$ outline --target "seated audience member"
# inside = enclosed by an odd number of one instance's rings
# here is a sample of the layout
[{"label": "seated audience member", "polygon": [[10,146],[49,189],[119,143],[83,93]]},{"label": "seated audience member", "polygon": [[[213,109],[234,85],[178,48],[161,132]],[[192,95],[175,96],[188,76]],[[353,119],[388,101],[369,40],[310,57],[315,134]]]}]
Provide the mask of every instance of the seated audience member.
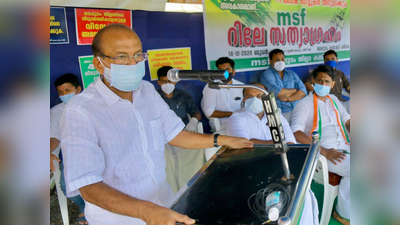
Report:
[{"label": "seated audience member", "polygon": [[[59,146],[61,137],[59,124],[64,109],[69,100],[75,96],[75,95],[80,93],[82,89],[79,83],[78,78],[74,75],[69,73],[61,76],[55,80],[54,84],[56,88],[62,103],[52,107],[50,110],[50,169],[55,172],[55,168],[53,160],[61,161],[60,164],[60,183],[61,189],[66,196],[66,191],[64,173],[64,166],[63,162],[57,156],[51,153]],[[85,203],[84,202],[80,195],[69,198],[79,206],[78,224],[87,224],[84,214]],[[60,157],[62,160],[62,152],[60,152]]]},{"label": "seated audience member", "polygon": [[[334,87],[331,89],[330,94],[331,94],[335,95],[338,99],[338,100],[342,102],[343,105],[350,114],[350,106],[349,101],[347,101],[343,98],[342,93],[344,87],[346,91],[350,93],[350,83],[346,75],[340,70],[336,69],[338,62],[337,53],[333,50],[329,50],[325,52],[323,56],[325,65],[327,65],[331,66],[334,70],[336,74],[335,83]],[[314,83],[313,79],[314,79],[312,74],[311,73],[307,79],[306,79],[304,83],[306,88],[308,92],[314,91],[314,87],[311,85]]]},{"label": "seated audience member", "polygon": [[[269,127],[266,125],[268,121],[265,114],[261,97],[264,94],[260,90],[247,88],[243,90],[243,101],[245,110],[234,114],[229,118],[227,125],[227,134],[231,136],[247,138],[255,144],[273,144],[272,139],[270,132]],[[281,114],[281,120],[284,131],[285,137],[287,142],[292,144],[296,143],[295,137],[294,137],[292,132],[290,126],[285,118]],[[250,83],[264,89],[266,88],[260,83]]]},{"label": "seated audience member", "polygon": [[[341,102],[347,101],[343,98],[342,93],[343,88],[350,93],[350,83],[346,75],[340,70],[336,69],[338,62],[337,53],[333,50],[327,50],[329,51],[325,52],[323,56],[325,65],[327,65],[331,66],[334,70],[336,74],[335,82],[335,86],[330,90],[330,94],[332,94],[336,96]],[[314,87],[311,85],[314,83],[314,79],[312,73],[307,77],[307,78],[304,83],[306,88],[308,92],[314,91]]]},{"label": "seated audience member", "polygon": [[[203,97],[201,106],[203,111],[207,118],[212,117],[219,118],[221,125],[221,130],[225,129],[228,118],[235,112],[239,111],[241,108],[241,103],[243,98],[242,93],[242,89],[238,88],[222,89],[219,90],[211,89],[206,85],[203,90]],[[216,61],[216,65],[218,69],[222,70],[226,70],[234,76],[235,74],[235,62],[231,59],[227,57],[221,57]],[[227,84],[244,84],[234,79],[233,79]],[[217,131],[213,129],[214,125],[210,123],[213,133]]]},{"label": "seated audience member", "polygon": [[[157,83],[161,88],[157,90],[165,102],[169,105],[170,109],[174,111],[178,117],[180,117],[185,124],[186,125],[185,130],[192,131],[196,132],[197,125],[201,118],[201,114],[199,108],[195,104],[191,95],[184,91],[179,89],[175,89],[176,82],[173,82],[168,79],[167,72],[173,67],[168,66],[164,66],[157,70],[158,79]],[[188,113],[191,117],[190,122],[187,115]]]},{"label": "seated audience member", "polygon": [[281,109],[282,113],[290,124],[291,113],[294,108],[301,98],[302,99],[306,94],[306,89],[303,83],[295,72],[285,69],[285,56],[284,52],[280,49],[273,49],[269,54],[269,59],[270,67],[264,71],[260,78],[260,82],[271,92],[274,91],[276,98],[277,106]]},{"label": "seated audience member", "polygon": [[291,127],[298,142],[304,144],[311,144],[311,138],[310,136],[313,131],[318,131],[320,136],[321,146],[321,154],[325,156],[328,162],[328,167],[329,171],[338,174],[342,177],[339,187],[338,201],[333,217],[343,224],[350,224],[349,220],[350,215],[350,142],[345,127],[350,131],[350,116],[339,101],[337,97],[333,95],[329,95],[330,90],[335,86],[335,73],[332,67],[327,65],[320,65],[313,71],[314,83],[314,92],[310,94],[298,103],[293,112]]},{"label": "seated audience member", "polygon": [[[266,125],[268,121],[266,117],[261,99],[263,92],[255,89],[246,88],[243,91],[245,110],[234,114],[229,118],[227,125],[227,135],[246,138],[256,144],[273,144],[272,138],[270,132],[269,127]],[[300,224],[305,225],[318,225],[318,209],[316,200],[313,192],[309,190],[306,195],[305,202]],[[286,119],[281,114],[281,119],[286,141],[291,144],[296,143],[295,138]],[[264,89],[266,88],[260,83],[250,83]]]},{"label": "seated audience member", "polygon": [[[166,171],[167,175],[167,180],[171,187],[174,194],[190,180],[193,176],[205,163],[204,156],[204,149],[199,149],[196,151],[173,146],[166,144],[165,147]],[[197,127],[198,123],[201,119],[201,113],[195,104],[191,95],[179,89],[175,89],[176,82],[171,82],[167,76],[168,71],[174,67],[164,66],[157,70],[158,79],[157,83],[161,88],[157,90],[170,109],[174,111],[178,117],[180,117],[186,125],[185,130],[195,132],[197,132]],[[190,122],[188,119],[187,112],[191,117]]]}]

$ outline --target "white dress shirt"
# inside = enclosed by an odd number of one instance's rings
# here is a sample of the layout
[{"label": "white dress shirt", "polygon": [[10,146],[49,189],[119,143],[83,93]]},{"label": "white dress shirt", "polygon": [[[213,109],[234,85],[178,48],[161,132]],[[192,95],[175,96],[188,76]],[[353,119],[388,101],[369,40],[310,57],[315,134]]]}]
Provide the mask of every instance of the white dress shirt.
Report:
[{"label": "white dress shirt", "polygon": [[[328,149],[332,148],[337,149],[350,150],[350,146],[346,144],[336,117],[335,109],[332,105],[331,101],[327,98],[325,102],[318,99],[318,106],[320,110],[321,118],[321,146]],[[291,122],[291,128],[293,132],[300,131],[304,132],[306,135],[310,135],[313,126],[314,114],[314,97],[312,91],[310,94],[300,101],[293,111]],[[350,116],[335,95],[328,95],[335,101],[338,107],[338,112],[341,120],[344,125],[350,118]]]},{"label": "white dress shirt", "polygon": [[[247,110],[244,110],[240,112],[233,114],[229,119],[227,125],[227,136],[241,137],[245,138],[249,140],[252,139],[256,139],[264,141],[268,141],[272,140],[272,138],[269,127],[266,125],[268,121],[266,117],[265,113],[261,120],[253,113]],[[286,142],[291,142],[296,143],[295,138],[287,121],[284,116],[280,113],[280,117],[284,132]]]},{"label": "white dress shirt", "polygon": [[54,106],[50,109],[50,138],[55,138],[58,140],[60,140],[61,139],[60,128],[59,124],[62,116],[63,111],[66,105],[66,104],[62,102],[63,103],[58,104]]},{"label": "white dress shirt", "polygon": [[[164,155],[164,144],[171,141],[181,132],[184,127],[182,120],[173,112],[156,91],[151,83],[143,81],[137,90],[132,92],[133,102],[122,99],[109,89],[99,78],[80,94],[70,100],[65,109],[61,121],[61,146],[63,150],[65,162],[65,176],[68,196],[74,196],[79,194],[79,188],[101,181],[121,192],[136,198],[149,201],[161,205],[165,205],[173,195],[172,191],[167,181],[165,169],[166,165]],[[86,201],[85,216],[90,225],[146,224],[139,219],[116,214],[101,208]]]},{"label": "white dress shirt", "polygon": [[[219,90],[211,89],[206,85],[203,90],[203,95],[202,102],[201,106],[203,111],[207,118],[211,117],[211,116],[215,110],[227,112],[235,112],[241,110],[241,103],[243,99],[243,92],[242,94],[243,88],[228,88],[230,89],[223,88]],[[225,123],[228,119],[228,117],[224,118],[219,118],[221,123]],[[244,84],[236,80],[232,79],[232,84]]]},{"label": "white dress shirt", "polygon": [[[229,119],[227,125],[227,135],[231,136],[247,138],[248,139],[256,139],[266,141],[272,140],[269,127],[266,124],[268,121],[265,115],[265,113],[261,120],[255,114],[248,111],[248,110],[244,110],[240,112],[233,114]],[[316,199],[313,192],[309,189],[306,193],[304,201],[304,206],[301,217],[299,225],[318,225],[318,207]],[[287,142],[291,142],[296,143],[295,138],[287,121],[284,116],[280,114],[281,121],[283,128],[285,137]]]}]

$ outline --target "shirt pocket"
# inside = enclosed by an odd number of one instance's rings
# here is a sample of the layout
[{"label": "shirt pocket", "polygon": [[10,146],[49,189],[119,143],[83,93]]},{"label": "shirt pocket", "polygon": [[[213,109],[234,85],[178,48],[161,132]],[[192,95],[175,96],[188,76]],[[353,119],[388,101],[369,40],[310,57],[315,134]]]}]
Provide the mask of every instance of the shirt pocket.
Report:
[{"label": "shirt pocket", "polygon": [[147,140],[152,140],[152,142],[154,149],[159,150],[164,150],[164,135],[162,127],[162,123],[160,118],[159,118],[149,122],[150,126],[150,133],[151,137]]}]

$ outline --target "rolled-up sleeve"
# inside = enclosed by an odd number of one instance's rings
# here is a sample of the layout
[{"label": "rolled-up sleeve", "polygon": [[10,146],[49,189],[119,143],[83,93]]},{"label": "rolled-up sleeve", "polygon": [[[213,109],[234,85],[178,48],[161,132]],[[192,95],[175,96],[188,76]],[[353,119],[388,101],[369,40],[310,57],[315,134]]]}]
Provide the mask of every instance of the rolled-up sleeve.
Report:
[{"label": "rolled-up sleeve", "polygon": [[298,131],[304,132],[305,131],[306,123],[308,118],[311,114],[312,113],[310,110],[303,100],[303,101],[301,101],[297,104],[292,113],[291,124],[291,129],[293,133],[297,132]]},{"label": "rolled-up sleeve", "polygon": [[275,96],[277,96],[280,92],[283,87],[282,87],[278,85],[277,84],[275,76],[273,75],[271,70],[267,69],[268,70],[264,71],[262,75],[261,74],[260,82],[267,88],[268,92],[272,92],[273,91],[275,92]]},{"label": "rolled-up sleeve", "polygon": [[247,138],[245,139],[250,139],[249,137],[249,133],[250,132],[246,131],[244,118],[238,113],[236,113],[229,117],[227,124],[227,135],[229,136]]},{"label": "rolled-up sleeve", "polygon": [[217,95],[216,90],[211,89],[206,86],[203,91],[203,102],[202,109],[206,117],[211,117],[216,108],[217,102]]},{"label": "rolled-up sleeve", "polygon": [[60,126],[61,128],[61,147],[63,150],[65,171],[65,178],[67,190],[67,196],[70,197],[75,196],[79,194],[79,188],[102,181],[103,179],[102,175],[105,168],[105,164],[104,155],[98,144],[98,139],[96,135],[96,131],[91,123],[89,118],[85,117],[83,113],[76,110],[66,108],[61,120]]}]

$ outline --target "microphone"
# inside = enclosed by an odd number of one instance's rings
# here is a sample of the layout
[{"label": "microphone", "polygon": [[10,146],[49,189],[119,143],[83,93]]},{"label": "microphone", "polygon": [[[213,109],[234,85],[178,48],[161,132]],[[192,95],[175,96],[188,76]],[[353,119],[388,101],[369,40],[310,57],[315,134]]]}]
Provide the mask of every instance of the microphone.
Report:
[{"label": "microphone", "polygon": [[181,80],[198,80],[208,82],[217,82],[214,80],[220,80],[224,82],[229,82],[231,78],[230,74],[225,70],[180,70],[176,68],[175,68],[168,70],[167,76],[169,80],[173,82],[177,82]]}]

